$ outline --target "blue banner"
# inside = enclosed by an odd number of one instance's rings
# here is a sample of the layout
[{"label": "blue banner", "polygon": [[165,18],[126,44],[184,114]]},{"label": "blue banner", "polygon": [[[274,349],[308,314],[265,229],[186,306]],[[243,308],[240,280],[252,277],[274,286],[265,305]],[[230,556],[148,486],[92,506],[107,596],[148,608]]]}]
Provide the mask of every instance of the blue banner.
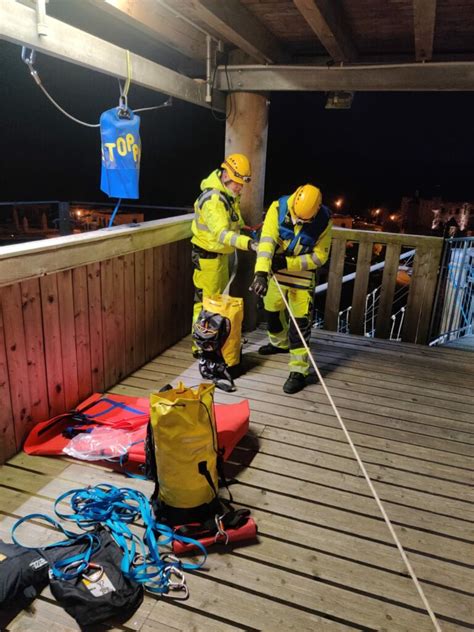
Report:
[{"label": "blue banner", "polygon": [[137,199],[139,195],[139,174],[141,151],[141,142],[139,133],[140,117],[129,110],[127,110],[131,118],[122,118],[118,115],[121,110],[117,107],[103,112],[100,118],[101,144],[102,158],[101,182],[100,189],[110,197]]}]

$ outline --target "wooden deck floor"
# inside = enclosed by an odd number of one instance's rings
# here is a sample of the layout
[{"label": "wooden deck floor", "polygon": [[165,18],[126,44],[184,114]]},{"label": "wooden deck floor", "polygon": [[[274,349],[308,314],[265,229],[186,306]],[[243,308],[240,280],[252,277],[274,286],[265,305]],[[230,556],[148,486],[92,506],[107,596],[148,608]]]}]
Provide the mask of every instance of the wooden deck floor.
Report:
[{"label": "wooden deck floor", "polygon": [[[189,573],[190,600],[180,603],[148,596],[135,616],[124,625],[106,629],[151,631],[156,630],[377,630],[417,632],[433,628],[333,414],[320,385],[311,386],[295,396],[285,396],[280,388],[287,374],[286,355],[265,359],[255,353],[265,334],[252,333],[244,354],[249,371],[237,381],[238,391],[232,394],[217,393],[216,402],[231,402],[248,397],[251,408],[251,431],[231,457],[230,471],[241,482],[232,489],[238,503],[251,508],[259,527],[259,542],[224,553],[210,553],[207,572]],[[472,465],[474,429],[474,354],[456,349],[429,348],[319,332],[312,338],[317,360],[331,391],[444,631],[469,629],[473,624]],[[51,500],[76,485],[109,481],[123,483],[123,477],[104,468],[65,460],[17,455],[0,471],[1,517],[0,537],[7,538],[14,519],[35,510],[51,511]],[[141,395],[179,378],[189,385],[199,382],[197,363],[190,357],[188,340],[183,340],[114,388],[115,392]],[[4,630],[63,631],[78,630],[73,620],[56,605],[47,589],[29,613],[22,612],[5,624]],[[36,543],[46,530],[32,525],[29,535]],[[150,491],[149,483],[127,479],[127,485]]]}]

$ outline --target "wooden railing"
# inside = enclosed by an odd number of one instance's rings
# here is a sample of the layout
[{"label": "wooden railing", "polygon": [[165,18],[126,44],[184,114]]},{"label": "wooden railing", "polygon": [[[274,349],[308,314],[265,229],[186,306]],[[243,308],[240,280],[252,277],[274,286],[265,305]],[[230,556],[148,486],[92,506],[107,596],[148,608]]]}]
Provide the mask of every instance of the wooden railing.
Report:
[{"label": "wooden railing", "polygon": [[[102,391],[112,386],[190,332],[193,294],[189,235],[191,218],[187,216],[144,223],[137,227],[120,227],[83,234],[0,248],[0,462],[17,452],[30,428],[37,422],[69,410],[93,392]],[[340,300],[346,243],[351,241],[360,243],[352,303],[351,333],[362,333],[364,309],[373,244],[387,244],[385,265],[376,329],[376,336],[387,337],[401,246],[416,248],[403,335],[404,340],[422,342],[426,340],[442,245],[442,239],[342,229],[334,229],[325,312],[325,328],[336,330]]]},{"label": "wooden railing", "polygon": [[187,216],[149,222],[137,227],[120,227],[83,234],[0,248],[0,462],[19,451],[26,434],[34,423],[71,409],[91,393],[109,388],[188,333],[191,325],[193,291],[189,237],[191,218]]},{"label": "wooden railing", "polygon": [[441,238],[335,228],[333,232],[324,320],[325,329],[336,331],[340,304],[344,264],[347,242],[355,242],[359,244],[356,272],[353,291],[349,333],[362,334],[364,330],[365,306],[373,248],[377,243],[386,246],[382,284],[376,321],[375,333],[376,337],[389,338],[390,322],[400,256],[402,247],[408,247],[415,250],[414,261],[401,337],[403,341],[426,344],[441,257],[443,242]]}]

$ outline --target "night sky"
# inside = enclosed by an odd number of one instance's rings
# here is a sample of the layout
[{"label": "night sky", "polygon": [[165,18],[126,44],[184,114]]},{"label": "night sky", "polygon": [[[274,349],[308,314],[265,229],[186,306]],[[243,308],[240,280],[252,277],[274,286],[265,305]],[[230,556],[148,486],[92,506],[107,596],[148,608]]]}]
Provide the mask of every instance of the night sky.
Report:
[{"label": "night sky", "polygon": [[[422,195],[441,194],[445,199],[474,201],[474,128],[473,123],[474,93],[357,93],[349,111],[324,110],[326,95],[318,93],[274,93],[271,98],[266,185],[266,202],[297,188],[299,184],[310,181],[320,186],[328,204],[338,195],[345,196],[345,209],[356,213],[368,206],[386,205],[396,210],[402,195],[409,195],[418,189]],[[65,200],[106,201],[106,197],[99,189],[100,165],[100,141],[98,129],[87,129],[67,119],[52,106],[31,78],[21,59],[19,46],[0,42],[0,109],[2,132],[2,169],[1,200],[61,199]],[[224,142],[224,123],[215,120],[209,110],[175,100],[172,108],[143,114],[141,120],[142,155],[140,185],[142,204],[191,205],[197,195],[200,180],[221,162]],[[118,85],[115,79],[39,54],[36,66],[45,85],[52,95],[67,111],[89,122],[97,122],[101,112],[118,104]],[[129,106],[136,108],[159,104],[165,100],[165,96],[132,85],[129,95]]]}]

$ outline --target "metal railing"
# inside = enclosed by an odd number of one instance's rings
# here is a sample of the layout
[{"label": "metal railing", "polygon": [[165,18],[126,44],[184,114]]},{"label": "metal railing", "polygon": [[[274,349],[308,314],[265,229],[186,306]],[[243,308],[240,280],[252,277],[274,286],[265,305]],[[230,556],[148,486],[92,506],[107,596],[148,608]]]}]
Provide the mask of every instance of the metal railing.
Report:
[{"label": "metal railing", "polygon": [[451,238],[446,240],[437,290],[430,333],[430,346],[443,344],[461,337],[474,335],[474,237],[467,238]]}]

